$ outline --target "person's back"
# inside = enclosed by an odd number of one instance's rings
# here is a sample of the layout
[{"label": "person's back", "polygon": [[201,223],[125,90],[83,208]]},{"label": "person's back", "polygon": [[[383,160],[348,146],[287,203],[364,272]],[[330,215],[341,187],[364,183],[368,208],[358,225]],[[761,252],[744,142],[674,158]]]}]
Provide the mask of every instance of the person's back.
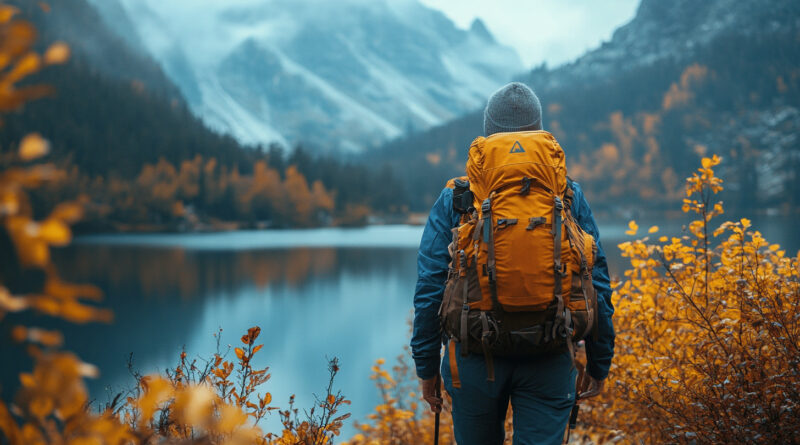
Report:
[{"label": "person's back", "polygon": [[[523,84],[513,83],[497,91],[490,99],[484,114],[485,139],[478,138],[471,149],[470,166],[472,178],[481,180],[477,185],[451,180],[434,205],[423,234],[418,255],[418,278],[414,302],[415,307],[414,330],[411,345],[418,375],[423,381],[423,395],[434,411],[441,409],[441,400],[434,393],[438,384],[442,339],[447,341],[446,357],[441,366],[441,375],[453,402],[454,431],[458,444],[501,444],[504,438],[503,424],[509,402],[514,410],[514,444],[560,443],[576,396],[576,370],[573,363],[572,338],[586,337],[589,390],[581,395],[583,399],[599,393],[613,357],[614,333],[611,318],[613,311],[607,267],[596,225],[579,184],[552,174],[550,188],[534,175],[522,177],[521,195],[528,195],[531,182],[556,197],[551,220],[552,236],[527,246],[516,241],[516,258],[502,250],[510,247],[494,240],[495,232],[518,222],[518,218],[491,219],[491,199],[501,199],[492,187],[500,183],[482,178],[486,171],[498,172],[501,182],[505,173],[492,163],[491,151],[497,143],[503,142],[502,167],[514,166],[513,155],[543,147],[563,163],[563,153],[552,135],[542,131],[541,107],[535,94]],[[586,231],[586,249],[577,248],[575,258],[583,258],[574,270],[589,270],[592,282],[575,291],[586,299],[582,306],[570,306],[564,303],[560,277],[567,277],[569,266],[561,263],[561,226],[568,232],[563,235],[566,253],[574,244],[583,245],[581,234]],[[555,279],[550,273],[551,293],[546,296],[524,281],[537,273],[534,269],[547,254],[537,253],[547,243],[551,273],[555,256]],[[449,248],[461,257],[453,261],[449,291],[459,286],[453,275],[467,276],[467,258],[474,258],[472,285],[463,283],[464,299],[452,298],[442,305],[451,259]],[[516,320],[522,320],[526,340],[535,339],[535,345],[530,347],[510,341],[500,345],[514,334],[502,330],[515,323],[507,319],[502,322],[507,310],[516,311]],[[553,303],[555,317],[535,326],[523,316],[542,298]],[[462,213],[470,205],[473,192],[481,196],[484,209],[471,209],[471,224],[462,224],[470,232],[453,241],[453,229],[468,220]],[[529,263],[513,265],[518,274],[498,273],[495,255],[497,245],[499,258],[522,263],[527,251],[538,254]],[[547,216],[525,219],[529,231],[547,222]],[[566,210],[561,212],[557,183],[562,186]],[[507,206],[514,206],[517,191],[502,198]],[[475,246],[485,243],[485,249],[470,250],[474,241]],[[557,342],[559,325],[565,341]],[[457,306],[464,306],[463,318],[458,316]],[[469,191],[469,202],[464,204],[463,193]],[[597,242],[596,248],[589,247],[592,236]],[[596,305],[586,297],[597,295]],[[477,300],[468,296],[469,291],[478,294]],[[584,328],[593,327],[592,336]],[[527,162],[536,167],[536,159]],[[512,297],[512,289],[521,289]],[[568,221],[561,222],[562,213]],[[515,301],[523,305],[514,308]]]}]

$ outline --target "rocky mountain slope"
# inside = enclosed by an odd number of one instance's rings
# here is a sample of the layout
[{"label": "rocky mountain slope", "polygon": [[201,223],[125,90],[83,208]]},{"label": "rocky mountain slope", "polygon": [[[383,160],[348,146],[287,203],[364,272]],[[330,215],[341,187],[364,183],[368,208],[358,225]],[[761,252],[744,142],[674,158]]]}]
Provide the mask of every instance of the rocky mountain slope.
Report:
[{"label": "rocky mountain slope", "polygon": [[[611,40],[573,62],[550,70],[543,66],[518,77],[536,90],[545,107],[544,126],[556,135],[567,152],[570,174],[583,184],[595,204],[606,211],[627,213],[631,208],[658,208],[677,199],[682,181],[699,163],[699,157],[713,153],[724,156],[722,175],[727,179],[726,201],[733,207],[792,213],[800,207],[800,46],[800,3],[795,1],[713,0],[703,2],[643,0],[634,19],[616,31]],[[394,163],[399,170],[411,172],[410,191],[423,209],[435,197],[444,180],[462,172],[469,141],[482,133],[482,113],[477,111],[437,128],[389,143],[374,157]]]},{"label": "rocky mountain slope", "polygon": [[[193,110],[212,128],[231,134],[244,143],[284,142],[290,145],[301,142],[322,150],[358,151],[408,132],[441,124],[479,106],[488,94],[523,69],[515,50],[497,43],[479,20],[468,30],[459,29],[441,13],[423,6],[416,0],[347,0],[334,2],[315,0],[271,0],[267,2],[158,2],[154,0],[122,0],[115,9],[107,5],[115,0],[96,0],[109,23],[133,23],[136,33],[123,26],[122,36],[139,40],[162,65],[171,79],[181,90]],[[122,8],[127,19],[118,14]]]}]

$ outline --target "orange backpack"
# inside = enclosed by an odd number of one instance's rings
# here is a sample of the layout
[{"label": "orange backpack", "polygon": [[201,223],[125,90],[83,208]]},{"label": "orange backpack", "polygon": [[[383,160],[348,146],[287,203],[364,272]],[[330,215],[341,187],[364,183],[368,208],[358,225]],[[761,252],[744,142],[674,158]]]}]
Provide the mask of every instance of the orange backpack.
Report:
[{"label": "orange backpack", "polygon": [[[528,356],[566,348],[574,352],[574,343],[586,337],[596,325],[597,304],[592,279],[592,270],[596,249],[595,239],[580,228],[571,213],[573,193],[567,178],[564,152],[554,137],[546,131],[497,133],[487,138],[479,137],[471,145],[466,169],[468,176],[451,180],[447,185],[454,189],[454,209],[463,212],[460,226],[453,229],[453,240],[450,246],[451,260],[447,283],[439,315],[445,332],[450,339],[461,343],[462,354],[481,352],[486,355],[489,380],[493,380],[492,356]],[[451,365],[454,360],[451,349]]]}]

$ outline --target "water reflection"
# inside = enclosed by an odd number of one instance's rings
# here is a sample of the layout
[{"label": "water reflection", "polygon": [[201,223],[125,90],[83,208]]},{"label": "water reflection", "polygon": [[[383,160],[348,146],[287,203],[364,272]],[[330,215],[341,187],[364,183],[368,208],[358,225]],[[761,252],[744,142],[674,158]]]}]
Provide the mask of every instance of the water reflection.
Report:
[{"label": "water reflection", "polygon": [[134,291],[145,298],[180,297],[188,299],[216,292],[230,292],[244,285],[252,285],[260,290],[272,283],[279,282],[299,286],[311,279],[327,278],[336,273],[335,266],[343,263],[337,260],[337,250],[330,248],[312,249],[308,248],[252,251],[188,251],[181,248],[161,248],[94,245],[90,246],[78,245],[71,251],[61,252],[56,260],[60,262],[63,275],[79,280],[106,285],[110,288]]},{"label": "water reflection", "polygon": [[175,364],[180,347],[185,345],[190,354],[211,354],[216,346],[212,333],[223,327],[223,345],[235,342],[249,326],[262,326],[261,338],[265,343],[258,366],[271,366],[273,379],[268,385],[279,405],[296,393],[300,406],[309,406],[314,392],[320,393],[326,380],[326,357],[339,356],[343,369],[338,384],[352,401],[353,414],[362,417],[379,401],[368,375],[370,366],[376,358],[397,356],[407,342],[408,327],[415,276],[415,249],[360,248],[315,248],[239,251],[87,245],[76,245],[58,253],[56,260],[64,274],[75,280],[95,283],[106,292],[108,306],[116,313],[113,326],[61,326],[67,336],[67,346],[86,360],[99,366],[104,376],[89,384],[92,395],[102,402],[107,388],[115,391],[130,383],[126,369],[127,355],[133,352],[136,366],[146,373]]}]

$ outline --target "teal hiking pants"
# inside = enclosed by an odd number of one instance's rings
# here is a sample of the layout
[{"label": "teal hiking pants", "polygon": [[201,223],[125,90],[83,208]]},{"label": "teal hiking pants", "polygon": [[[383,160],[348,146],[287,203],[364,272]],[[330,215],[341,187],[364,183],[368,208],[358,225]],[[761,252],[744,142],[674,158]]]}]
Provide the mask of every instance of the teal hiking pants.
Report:
[{"label": "teal hiking pants", "polygon": [[513,413],[513,445],[554,445],[562,443],[569,416],[575,400],[577,371],[573,367],[569,352],[527,359],[507,359],[494,357],[495,382],[487,382],[487,368],[483,355],[470,354],[462,358],[457,343],[454,352],[461,388],[454,388],[450,363],[450,348],[445,349],[447,354],[442,362],[441,371],[445,388],[452,398],[452,411],[455,437],[458,445],[502,445],[505,436],[504,422],[510,400]]}]

